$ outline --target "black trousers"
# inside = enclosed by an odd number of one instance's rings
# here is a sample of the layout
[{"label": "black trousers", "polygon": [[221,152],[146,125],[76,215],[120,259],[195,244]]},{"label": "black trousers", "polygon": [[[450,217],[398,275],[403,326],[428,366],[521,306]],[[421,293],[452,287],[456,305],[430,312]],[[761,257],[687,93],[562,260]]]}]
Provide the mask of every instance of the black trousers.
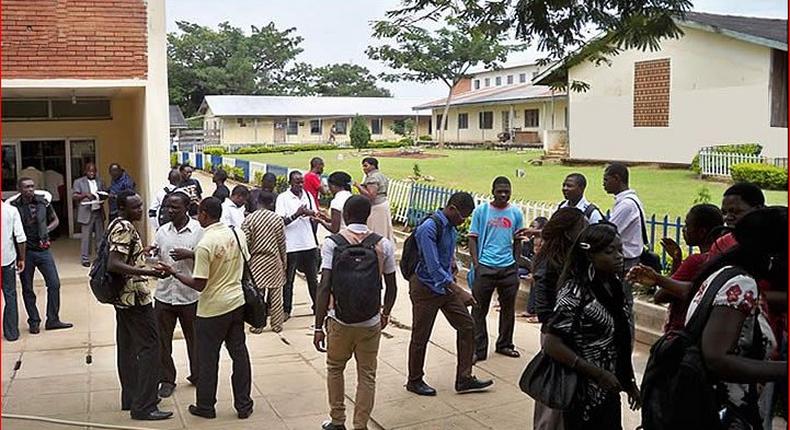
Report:
[{"label": "black trousers", "polygon": [[143,306],[135,306],[123,309],[116,308],[117,363],[119,377],[121,385],[121,404],[123,410],[130,410],[132,415],[144,415],[156,409],[158,397],[159,359],[159,345],[157,324],[151,304]]},{"label": "black trousers", "polygon": [[587,410],[588,419],[584,420],[583,413],[585,410],[585,405],[576,403],[563,412],[564,430],[622,430],[621,405],[619,393],[613,393],[608,396],[604,402],[596,407]]},{"label": "black trousers", "polygon": [[505,268],[492,268],[479,264],[476,271],[472,291],[474,297],[478,304],[472,311],[472,315],[475,322],[475,334],[476,354],[481,357],[486,357],[488,349],[488,334],[486,318],[489,310],[493,292],[497,291],[500,305],[499,322],[499,335],[495,345],[497,350],[514,348],[513,340],[515,321],[515,304],[519,286],[518,270],[515,264]]},{"label": "black trousers", "polygon": [[297,269],[305,275],[312,304],[311,308],[314,312],[316,292],[318,285],[318,263],[319,253],[317,248],[309,250],[287,253],[286,283],[283,290],[283,306],[285,314],[291,314],[293,306],[293,285]]},{"label": "black trousers", "polygon": [[251,368],[249,356],[245,341],[243,306],[228,313],[219,316],[207,318],[197,317],[195,323],[195,328],[198,352],[199,373],[196,393],[198,410],[207,411],[214,411],[218,378],[218,370],[221,346],[223,342],[232,360],[232,374],[231,378],[235,409],[239,412],[246,412],[252,409],[253,403],[251,396]]},{"label": "black trousers", "polygon": [[190,374],[187,378],[191,383],[196,384],[198,373],[198,369],[195,342],[195,333],[194,324],[196,316],[197,302],[185,305],[173,305],[156,300],[154,309],[157,320],[159,332],[161,368],[159,382],[164,383],[175,384],[176,376],[176,368],[172,356],[172,346],[174,330],[177,322],[180,323],[186,344],[190,367]]}]

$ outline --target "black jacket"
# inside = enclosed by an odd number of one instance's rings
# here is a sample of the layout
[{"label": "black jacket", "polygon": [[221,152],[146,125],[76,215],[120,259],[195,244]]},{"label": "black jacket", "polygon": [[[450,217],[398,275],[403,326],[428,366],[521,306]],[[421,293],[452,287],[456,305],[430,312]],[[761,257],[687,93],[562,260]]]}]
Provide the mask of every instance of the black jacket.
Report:
[{"label": "black jacket", "polygon": [[557,283],[559,279],[561,268],[555,268],[546,260],[542,260],[535,265],[533,275],[534,280],[532,288],[533,288],[532,294],[534,295],[535,313],[542,324],[548,322],[552,315],[556,304],[557,287]]}]

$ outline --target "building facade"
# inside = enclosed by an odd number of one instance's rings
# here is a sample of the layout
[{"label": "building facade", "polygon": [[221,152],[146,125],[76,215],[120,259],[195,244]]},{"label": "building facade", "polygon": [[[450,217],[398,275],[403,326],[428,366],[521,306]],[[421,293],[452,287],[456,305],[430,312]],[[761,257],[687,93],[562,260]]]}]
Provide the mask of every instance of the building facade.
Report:
[{"label": "building facade", "polygon": [[426,113],[418,113],[411,110],[415,100],[407,99],[376,97],[302,97],[280,96],[206,96],[199,110],[204,119],[203,123],[206,134],[216,136],[216,145],[263,145],[282,144],[345,143],[350,141],[349,134],[354,116],[360,115],[370,130],[372,140],[397,140],[403,138],[391,129],[396,122],[411,119],[416,124],[415,131],[417,136],[428,133],[430,116]]},{"label": "building facade", "polygon": [[60,204],[62,233],[77,237],[76,210],[70,199],[73,180],[81,176],[85,163],[95,162],[100,176],[109,184],[109,163],[119,162],[137,183],[138,190],[146,202],[165,183],[169,162],[167,141],[169,137],[165,7],[163,0],[83,0],[36,2],[25,0],[7,0],[2,2],[2,189],[4,198],[14,193],[18,176],[29,167],[42,172],[47,179],[38,187],[49,189]]}]

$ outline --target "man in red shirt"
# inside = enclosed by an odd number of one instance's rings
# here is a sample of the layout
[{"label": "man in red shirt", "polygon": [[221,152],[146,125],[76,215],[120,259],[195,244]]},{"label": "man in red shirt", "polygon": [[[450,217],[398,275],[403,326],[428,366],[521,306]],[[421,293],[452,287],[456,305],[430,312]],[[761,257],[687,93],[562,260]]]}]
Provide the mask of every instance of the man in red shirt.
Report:
[{"label": "man in red shirt", "polygon": [[310,160],[310,169],[304,176],[304,189],[313,199],[315,203],[315,207],[319,207],[319,194],[322,190],[321,175],[324,170],[324,162],[320,157],[316,157]]}]

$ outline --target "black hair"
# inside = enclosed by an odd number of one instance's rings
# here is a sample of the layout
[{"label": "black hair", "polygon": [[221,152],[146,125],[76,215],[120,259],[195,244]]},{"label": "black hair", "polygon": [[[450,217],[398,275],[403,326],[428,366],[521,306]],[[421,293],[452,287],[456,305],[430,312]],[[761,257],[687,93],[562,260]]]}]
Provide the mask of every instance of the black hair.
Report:
[{"label": "black hair", "polygon": [[181,175],[179,171],[180,170],[173,168],[175,169],[171,169],[168,174],[168,182],[173,176],[174,175],[178,175],[177,179],[178,181],[176,182],[180,182],[182,179]]},{"label": "black hair", "polygon": [[221,202],[218,198],[212,197],[207,197],[200,202],[199,207],[199,212],[203,212],[207,214],[210,219],[215,221],[220,219],[222,214],[222,207]]},{"label": "black hair", "polygon": [[475,204],[473,197],[469,193],[465,192],[457,192],[452,194],[447,203],[447,206],[455,206],[458,210],[463,212],[467,210],[470,214],[474,210]]},{"label": "black hair", "polygon": [[184,163],[180,165],[178,169],[179,171],[183,172],[187,167],[192,168],[192,166],[188,163]]},{"label": "black hair", "polygon": [[258,207],[266,207],[273,206],[276,200],[276,196],[274,193],[266,191],[260,191],[258,194]]},{"label": "black hair", "polygon": [[243,185],[236,185],[232,190],[231,195],[236,195],[241,196],[246,198],[249,197],[250,190],[245,186]]},{"label": "black hair", "polygon": [[724,197],[731,196],[739,196],[744,202],[753,207],[761,207],[765,205],[765,198],[763,192],[757,185],[747,182],[739,182],[729,187],[723,194]]},{"label": "black hair", "polygon": [[364,164],[366,163],[374,166],[377,170],[379,167],[379,163],[377,159],[372,157],[367,157],[362,160],[363,165]]},{"label": "black hair", "polygon": [[319,157],[315,157],[310,160],[310,166],[312,170],[312,168],[324,163],[323,159]]},{"label": "black hair", "polygon": [[719,207],[711,204],[699,204],[692,206],[688,213],[688,216],[694,219],[694,224],[706,231],[706,242],[713,240],[713,237],[718,228],[724,225],[723,216]]},{"label": "black hair", "polygon": [[[586,178],[583,174],[576,172],[566,175],[566,179],[571,179],[575,181],[581,188],[586,188],[587,184],[587,182]],[[627,177],[627,168],[626,170],[626,179]]]},{"label": "black hair", "polygon": [[214,173],[214,177],[219,180],[225,182],[228,178],[228,176],[224,169],[219,168],[221,169],[217,169]]},{"label": "black hair", "polygon": [[335,186],[339,187],[347,191],[351,191],[351,187],[352,177],[348,173],[341,171],[337,171],[329,175],[328,179],[328,183]]},{"label": "black hair", "polygon": [[261,179],[262,182],[268,181],[272,181],[276,182],[276,176],[274,173],[268,172],[264,174]]},{"label": "black hair", "polygon": [[180,199],[187,209],[188,209],[191,202],[191,198],[184,191],[180,190],[177,190],[167,195],[167,200],[174,199],[172,198]]},{"label": "black hair", "polygon": [[128,203],[128,199],[133,196],[135,196],[138,194],[132,190],[127,189],[123,190],[116,195],[116,201],[119,208],[125,208]]},{"label": "black hair", "polygon": [[548,218],[541,216],[537,217],[533,220],[533,223],[536,223],[538,229],[543,229],[548,222]]},{"label": "black hair", "polygon": [[494,179],[494,180],[492,184],[492,189],[496,188],[499,185],[505,185],[509,187],[511,187],[511,182],[507,177],[503,176],[499,176]]},{"label": "black hair", "polygon": [[576,239],[576,235],[584,229],[588,224],[587,220],[583,213],[576,208],[568,207],[564,207],[555,212],[541,230],[541,236],[543,239],[543,246],[535,257],[535,266],[542,264],[547,264],[547,270],[559,276],[563,268],[564,263],[571,247]]},{"label": "black hair", "polygon": [[348,198],[345,203],[343,208],[343,212],[347,220],[347,223],[366,223],[370,214],[371,208],[371,204],[369,199],[360,195],[355,195]]},{"label": "black hair", "polygon": [[35,182],[32,178],[28,177],[20,177],[17,182],[17,187],[20,188],[22,187],[22,183],[26,181],[33,181],[35,186]]},{"label": "black hair", "polygon": [[298,175],[302,175],[302,173],[301,172],[297,170],[294,170],[290,172],[288,176],[289,180],[289,184],[293,181],[295,176]]},{"label": "black hair", "polygon": [[615,162],[608,165],[605,170],[605,174],[611,175],[618,176],[623,183],[627,185],[629,182],[629,171],[626,165],[618,162]]}]

